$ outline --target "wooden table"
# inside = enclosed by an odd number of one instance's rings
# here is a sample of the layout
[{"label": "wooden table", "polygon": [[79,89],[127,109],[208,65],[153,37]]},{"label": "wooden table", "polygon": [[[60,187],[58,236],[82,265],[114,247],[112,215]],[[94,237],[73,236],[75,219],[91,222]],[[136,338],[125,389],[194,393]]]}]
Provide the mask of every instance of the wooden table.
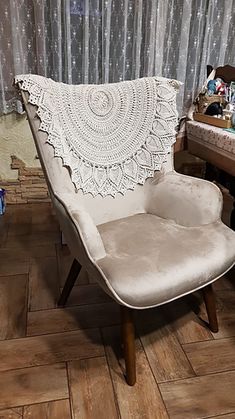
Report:
[{"label": "wooden table", "polygon": [[[220,183],[228,187],[230,194],[235,198],[235,134],[224,130],[223,129],[206,124],[193,121],[186,122],[187,142],[188,152],[202,159],[207,162],[206,177],[209,180],[216,180]],[[231,215],[230,224],[233,230],[235,230],[235,202]]]}]

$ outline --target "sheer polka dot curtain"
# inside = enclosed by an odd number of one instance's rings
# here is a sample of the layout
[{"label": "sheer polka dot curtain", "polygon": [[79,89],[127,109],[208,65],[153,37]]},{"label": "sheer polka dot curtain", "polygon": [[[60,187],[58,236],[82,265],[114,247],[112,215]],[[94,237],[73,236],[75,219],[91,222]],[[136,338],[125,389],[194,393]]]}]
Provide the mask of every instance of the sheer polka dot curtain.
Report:
[{"label": "sheer polka dot curtain", "polygon": [[68,83],[100,83],[113,82],[158,74],[185,82],[178,99],[179,110],[186,109],[190,104],[192,99],[205,79],[206,64],[217,66],[227,63],[235,66],[235,0],[9,0],[0,2],[0,113],[7,113],[16,108],[16,100],[12,80],[15,74],[35,73]]}]

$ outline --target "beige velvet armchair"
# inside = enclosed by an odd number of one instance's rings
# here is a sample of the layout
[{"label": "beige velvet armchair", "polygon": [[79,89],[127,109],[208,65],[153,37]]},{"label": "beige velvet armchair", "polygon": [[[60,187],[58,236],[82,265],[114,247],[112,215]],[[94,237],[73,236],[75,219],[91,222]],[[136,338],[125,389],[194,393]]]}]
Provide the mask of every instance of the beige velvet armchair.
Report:
[{"label": "beige velvet armchair", "polygon": [[[59,99],[55,91],[53,105],[48,105],[47,93],[53,96],[48,79],[41,78],[39,86],[36,79],[29,83],[29,77],[18,76],[16,80],[20,89],[26,112],[60,226],[74,260],[58,304],[64,306],[82,266],[120,306],[127,383],[133,386],[136,380],[135,365],[135,338],[132,309],[142,310],[170,302],[196,290],[202,289],[207,310],[210,329],[215,333],[218,329],[212,283],[233,266],[235,258],[235,233],[221,222],[222,198],[220,190],[212,183],[176,173],[173,167],[172,145],[174,141],[174,126],[176,122],[175,97],[177,82],[164,79],[148,78],[139,81],[118,83],[114,85],[105,85],[80,87],[79,96],[73,99],[74,91],[64,85]],[[81,125],[80,116],[84,106],[90,105],[82,118],[86,128],[91,122],[85,119],[88,113],[93,111],[96,124],[102,125],[102,145],[100,138],[90,142],[95,152],[87,155],[92,159],[96,152],[96,140],[100,151],[110,131],[116,133],[122,123],[118,118],[118,123],[113,130],[112,112],[116,105],[116,97],[112,89],[124,93],[113,117],[119,118],[128,100],[128,107],[123,114],[124,122],[127,114],[131,131],[118,136],[118,143],[112,144],[109,136],[104,149],[104,156],[110,146],[111,151],[119,147],[125,137],[124,151],[128,150],[130,137],[136,128],[145,139],[144,148],[132,154],[134,160],[129,159],[131,154],[121,164],[121,175],[117,162],[111,167],[109,159],[100,166],[93,165],[91,177],[89,171],[91,167],[87,162],[85,169],[81,164],[77,170],[76,152],[81,153],[82,141],[88,141],[86,137],[73,148],[64,142],[73,130],[73,119],[60,136],[52,136],[56,120],[52,120],[52,107],[55,103],[54,113],[60,116],[58,125],[64,127],[72,116],[76,122],[76,130],[80,130]],[[141,126],[146,123],[145,112],[149,115],[149,102],[153,104],[155,116],[150,114],[151,127],[147,135]],[[71,108],[88,95],[85,103],[80,103],[79,116]],[[137,96],[140,113],[132,104]],[[134,178],[133,171],[141,171],[141,177]],[[107,185],[121,189],[115,194]],[[96,170],[96,193],[92,178]],[[139,113],[132,122],[129,107],[131,113]],[[72,160],[63,155],[65,147]],[[62,110],[58,110],[59,104],[58,100],[63,102]],[[143,151],[149,163],[143,162]],[[102,123],[106,117],[105,132]],[[128,181],[120,180],[122,174]],[[132,97],[132,103],[126,92]],[[143,124],[139,124],[144,115]],[[159,147],[156,152],[156,140]]]}]

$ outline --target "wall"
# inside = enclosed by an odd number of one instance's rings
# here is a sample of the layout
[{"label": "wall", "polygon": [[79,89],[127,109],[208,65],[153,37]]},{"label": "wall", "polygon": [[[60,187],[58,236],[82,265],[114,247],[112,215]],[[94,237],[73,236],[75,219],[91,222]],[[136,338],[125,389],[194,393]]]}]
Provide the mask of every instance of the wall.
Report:
[{"label": "wall", "polygon": [[11,156],[14,155],[16,156],[25,163],[26,167],[40,167],[39,159],[36,159],[36,151],[31,133],[25,116],[20,115],[13,113],[0,117],[0,179],[5,180],[14,180],[18,179],[18,174],[17,170],[11,170]]},{"label": "wall", "polygon": [[0,186],[6,190],[6,202],[9,204],[22,203],[41,202],[49,201],[48,191],[39,161],[36,157],[36,150],[26,117],[14,113],[0,118]]}]

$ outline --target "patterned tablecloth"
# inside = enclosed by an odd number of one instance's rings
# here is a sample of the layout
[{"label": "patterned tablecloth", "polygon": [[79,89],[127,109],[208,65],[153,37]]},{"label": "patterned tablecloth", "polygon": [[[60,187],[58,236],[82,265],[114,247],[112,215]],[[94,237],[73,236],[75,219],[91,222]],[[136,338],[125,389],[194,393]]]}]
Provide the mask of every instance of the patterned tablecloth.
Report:
[{"label": "patterned tablecloth", "polygon": [[187,138],[202,143],[206,143],[212,148],[220,149],[226,152],[229,152],[231,158],[231,153],[234,154],[234,160],[235,158],[235,133],[229,132],[220,128],[203,123],[195,121],[187,121],[186,126]]}]

